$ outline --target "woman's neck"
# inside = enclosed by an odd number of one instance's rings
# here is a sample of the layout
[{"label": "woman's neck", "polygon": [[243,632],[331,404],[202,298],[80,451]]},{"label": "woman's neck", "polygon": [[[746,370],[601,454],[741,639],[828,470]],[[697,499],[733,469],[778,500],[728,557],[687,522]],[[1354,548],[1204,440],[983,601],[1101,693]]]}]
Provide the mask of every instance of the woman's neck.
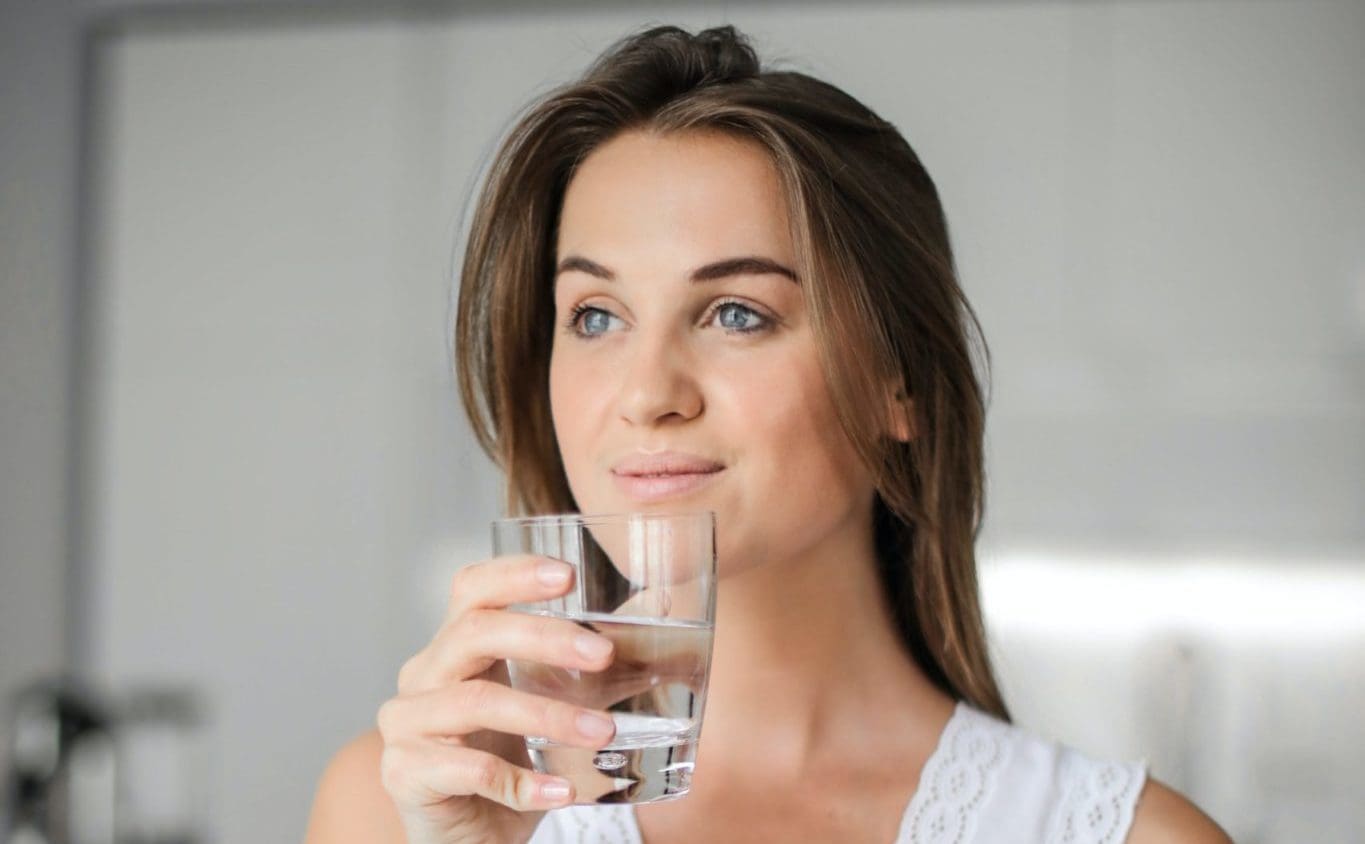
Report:
[{"label": "woman's neck", "polygon": [[715,645],[698,768],[754,772],[755,764],[797,777],[858,758],[850,754],[886,753],[889,743],[931,750],[953,707],[951,699],[927,680],[902,643],[879,581],[869,514],[867,524],[851,524],[799,558],[772,562],[721,581],[718,595]]}]

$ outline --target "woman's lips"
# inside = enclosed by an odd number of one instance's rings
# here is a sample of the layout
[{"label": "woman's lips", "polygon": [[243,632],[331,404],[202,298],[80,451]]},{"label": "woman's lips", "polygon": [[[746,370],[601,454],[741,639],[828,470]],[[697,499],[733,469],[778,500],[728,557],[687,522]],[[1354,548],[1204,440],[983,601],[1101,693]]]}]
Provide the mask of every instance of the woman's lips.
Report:
[{"label": "woman's lips", "polygon": [[632,498],[641,502],[651,502],[686,495],[696,491],[711,482],[723,470],[718,468],[711,471],[675,473],[655,475],[627,475],[613,472],[613,478],[619,489]]}]

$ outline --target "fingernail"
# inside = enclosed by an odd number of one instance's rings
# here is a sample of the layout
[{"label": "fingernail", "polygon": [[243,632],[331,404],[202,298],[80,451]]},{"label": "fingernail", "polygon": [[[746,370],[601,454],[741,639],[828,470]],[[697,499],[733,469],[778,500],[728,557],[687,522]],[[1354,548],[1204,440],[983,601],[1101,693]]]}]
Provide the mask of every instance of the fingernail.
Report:
[{"label": "fingernail", "polygon": [[540,792],[543,798],[549,801],[556,802],[561,802],[568,799],[570,795],[570,786],[566,781],[560,780],[556,780],[543,783],[540,788]]},{"label": "fingernail", "polygon": [[612,643],[608,639],[592,634],[585,633],[576,635],[574,643],[575,650],[585,659],[596,660],[606,656],[612,649]]},{"label": "fingernail", "polygon": [[577,727],[581,733],[587,737],[595,739],[604,738],[611,734],[614,730],[614,725],[611,719],[592,713],[584,712],[577,717]]},{"label": "fingernail", "polygon": [[569,567],[563,563],[555,562],[543,562],[538,566],[536,574],[540,582],[547,586],[561,586],[568,582],[570,575]]}]

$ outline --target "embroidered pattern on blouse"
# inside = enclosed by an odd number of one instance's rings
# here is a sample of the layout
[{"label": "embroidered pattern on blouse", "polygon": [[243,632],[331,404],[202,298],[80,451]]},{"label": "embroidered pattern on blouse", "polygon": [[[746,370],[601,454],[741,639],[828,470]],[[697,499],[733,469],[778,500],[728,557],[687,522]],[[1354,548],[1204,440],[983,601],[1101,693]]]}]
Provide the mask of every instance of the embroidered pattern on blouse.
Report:
[{"label": "embroidered pattern on blouse", "polygon": [[1074,754],[1067,754],[1060,771],[1059,782],[1062,796],[1050,827],[1049,844],[1115,844],[1125,838],[1132,821],[1132,814],[1137,794],[1145,778],[1143,763],[1129,764],[1084,760]]},{"label": "embroidered pattern on blouse", "polygon": [[631,808],[597,806],[580,808],[575,806],[556,811],[564,821],[573,844],[634,844],[636,838],[630,833],[622,815],[628,813]]},{"label": "embroidered pattern on blouse", "polygon": [[959,703],[953,717],[946,727],[937,748],[924,767],[909,810],[908,841],[912,844],[961,844],[973,840],[981,803],[991,792],[999,771],[1005,763],[1007,754],[1006,725]]}]

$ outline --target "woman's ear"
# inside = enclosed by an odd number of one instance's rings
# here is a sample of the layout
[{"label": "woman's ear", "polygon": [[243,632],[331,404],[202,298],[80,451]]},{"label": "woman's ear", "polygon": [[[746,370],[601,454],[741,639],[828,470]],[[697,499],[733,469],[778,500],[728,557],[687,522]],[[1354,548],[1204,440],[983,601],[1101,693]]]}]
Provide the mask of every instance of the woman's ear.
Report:
[{"label": "woman's ear", "polygon": [[909,398],[904,388],[896,388],[889,396],[887,402],[887,431],[889,436],[900,442],[905,443],[914,439],[918,433],[918,427],[915,421],[915,411],[913,399]]}]

